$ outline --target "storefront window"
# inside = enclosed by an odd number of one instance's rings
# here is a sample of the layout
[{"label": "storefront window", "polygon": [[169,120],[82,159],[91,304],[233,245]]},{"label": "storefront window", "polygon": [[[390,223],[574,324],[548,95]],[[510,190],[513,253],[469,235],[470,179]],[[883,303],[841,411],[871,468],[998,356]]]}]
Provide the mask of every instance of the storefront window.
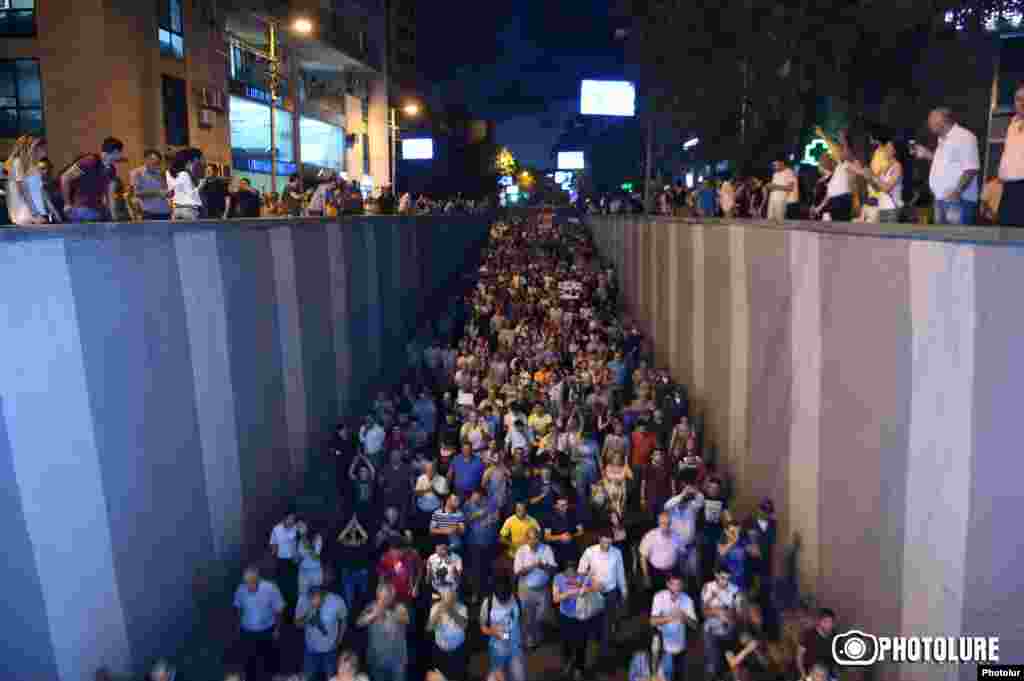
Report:
[{"label": "storefront window", "polygon": [[343,129],[315,119],[304,117],[300,117],[300,126],[301,158],[303,163],[334,170],[339,172],[345,170],[344,164],[345,136]]},{"label": "storefront window", "polygon": [[[270,107],[264,104],[239,97],[231,97],[230,108],[232,153],[234,164],[240,172],[255,172],[261,170],[269,173],[270,149]],[[275,125],[275,137],[277,144],[278,175],[287,175],[295,172],[292,127],[292,114],[276,108]]]}]

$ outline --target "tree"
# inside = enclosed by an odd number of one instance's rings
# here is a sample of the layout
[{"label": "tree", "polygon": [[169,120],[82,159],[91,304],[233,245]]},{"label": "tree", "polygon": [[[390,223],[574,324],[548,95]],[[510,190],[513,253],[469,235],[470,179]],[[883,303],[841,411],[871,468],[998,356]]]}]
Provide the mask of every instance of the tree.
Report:
[{"label": "tree", "polygon": [[512,176],[516,174],[518,165],[516,159],[507,147],[500,147],[497,151],[494,161],[494,167],[498,174],[504,176]]},{"label": "tree", "polygon": [[947,15],[967,30],[981,30],[1020,15],[1024,0],[722,0],[716,3],[694,3],[689,0],[619,0],[618,13],[633,20],[627,35],[627,57],[634,66],[644,114],[653,117],[658,127],[700,137],[705,157],[734,160],[739,163],[797,150],[817,122],[819,97],[825,95],[844,103],[848,112],[864,112],[867,86],[882,93],[914,86],[894,64],[905,63],[907,45],[921,45],[949,34],[953,28],[945,22]]}]

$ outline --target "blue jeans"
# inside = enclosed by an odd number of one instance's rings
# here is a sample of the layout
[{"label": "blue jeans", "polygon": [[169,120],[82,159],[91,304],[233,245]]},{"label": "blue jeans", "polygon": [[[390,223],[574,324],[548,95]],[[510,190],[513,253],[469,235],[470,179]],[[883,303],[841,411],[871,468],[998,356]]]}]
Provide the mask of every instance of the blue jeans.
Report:
[{"label": "blue jeans", "polygon": [[107,220],[108,218],[104,211],[86,207],[72,207],[67,213],[68,220],[73,223],[98,222]]},{"label": "blue jeans", "polygon": [[513,654],[508,656],[502,655],[496,655],[492,652],[489,657],[489,672],[503,671],[505,676],[506,681],[526,681],[526,671],[524,655],[520,649]]},{"label": "blue jeans", "polygon": [[323,653],[312,652],[307,649],[304,658],[304,667],[303,669],[306,681],[317,681],[322,677],[325,681],[329,681],[334,677],[337,672],[337,659],[338,655],[336,650]]},{"label": "blue jeans", "polygon": [[351,570],[351,569],[342,568],[341,573],[341,584],[342,594],[345,600],[346,604],[350,610],[356,607],[356,598],[364,598],[369,596],[369,571],[367,568]]},{"label": "blue jeans", "polygon": [[934,216],[936,224],[945,225],[973,225],[976,220],[977,209],[978,205],[977,202],[967,201],[963,201],[956,202],[941,200],[936,200],[934,204]]}]

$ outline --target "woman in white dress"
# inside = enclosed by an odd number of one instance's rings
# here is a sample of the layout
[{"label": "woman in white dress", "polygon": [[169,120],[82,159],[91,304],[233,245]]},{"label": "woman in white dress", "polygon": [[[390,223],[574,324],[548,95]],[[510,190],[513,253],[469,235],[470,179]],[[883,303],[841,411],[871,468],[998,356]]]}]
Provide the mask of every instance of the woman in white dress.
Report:
[{"label": "woman in white dress", "polygon": [[8,177],[7,198],[9,216],[13,224],[24,226],[46,224],[50,222],[60,222],[60,217],[44,186],[42,171],[39,164],[47,155],[47,145],[44,139],[26,135],[18,139],[6,165]]}]

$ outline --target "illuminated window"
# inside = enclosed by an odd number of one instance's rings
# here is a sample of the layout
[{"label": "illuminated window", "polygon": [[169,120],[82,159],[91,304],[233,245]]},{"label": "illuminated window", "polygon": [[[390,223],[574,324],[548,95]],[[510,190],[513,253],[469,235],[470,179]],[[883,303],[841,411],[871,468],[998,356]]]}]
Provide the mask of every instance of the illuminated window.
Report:
[{"label": "illuminated window", "polygon": [[25,134],[43,136],[44,130],[41,77],[38,60],[21,59],[19,60],[0,61],[0,138],[16,138]]},{"label": "illuminated window", "polygon": [[7,36],[31,36],[36,33],[35,18],[35,0],[0,0],[0,35]]},{"label": "illuminated window", "polygon": [[182,0],[160,0],[160,18],[158,34],[161,52],[165,56],[180,59],[184,58]]}]

